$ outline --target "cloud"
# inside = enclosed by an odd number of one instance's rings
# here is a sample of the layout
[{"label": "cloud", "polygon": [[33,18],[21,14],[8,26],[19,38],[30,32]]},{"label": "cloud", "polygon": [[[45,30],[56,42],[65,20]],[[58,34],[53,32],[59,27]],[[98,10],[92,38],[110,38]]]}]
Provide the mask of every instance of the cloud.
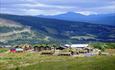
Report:
[{"label": "cloud", "polygon": [[89,14],[93,14],[98,13],[96,14],[107,13],[114,13],[115,11],[114,12],[115,8],[114,9],[115,5],[115,1],[113,0],[67,0],[69,1],[65,0],[1,0],[1,6],[0,13],[18,14],[19,15],[41,15],[39,14],[48,15],[53,15],[62,13],[71,11],[72,12],[77,12],[88,15]]},{"label": "cloud", "polygon": [[99,13],[88,11],[80,11],[75,13],[79,13],[87,16],[93,14],[97,14]]}]

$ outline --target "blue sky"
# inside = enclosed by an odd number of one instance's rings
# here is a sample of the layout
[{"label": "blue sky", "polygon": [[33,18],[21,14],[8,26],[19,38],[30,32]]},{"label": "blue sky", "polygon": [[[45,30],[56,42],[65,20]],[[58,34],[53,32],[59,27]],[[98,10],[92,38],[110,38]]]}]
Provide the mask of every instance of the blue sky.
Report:
[{"label": "blue sky", "polygon": [[114,13],[115,11],[115,0],[0,0],[0,13],[16,14],[19,15],[53,15],[69,12],[75,12],[80,13],[86,15],[95,14],[99,14]]}]

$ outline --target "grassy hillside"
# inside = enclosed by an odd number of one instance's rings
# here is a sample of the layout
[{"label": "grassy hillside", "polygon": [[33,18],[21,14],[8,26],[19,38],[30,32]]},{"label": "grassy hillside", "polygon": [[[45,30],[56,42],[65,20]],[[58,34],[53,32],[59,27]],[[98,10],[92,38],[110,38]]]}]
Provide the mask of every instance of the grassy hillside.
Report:
[{"label": "grassy hillside", "polygon": [[114,70],[115,68],[115,56],[103,56],[87,57],[78,57],[80,58],[76,57],[60,56],[46,56],[40,55],[37,53],[13,53],[15,54],[11,53],[6,53],[8,54],[0,54],[1,55],[0,58],[0,69],[3,70]]},{"label": "grassy hillside", "polygon": [[24,25],[22,25],[17,22],[12,21],[10,20],[4,19],[0,19],[0,45],[8,45],[6,44],[17,45],[15,44],[19,45],[18,44],[28,43],[32,44],[36,42],[37,43],[44,41],[48,41],[48,36],[36,31],[37,30],[31,29],[31,27]]},{"label": "grassy hillside", "polygon": [[31,69],[35,70],[39,70],[37,69],[42,70],[60,70],[58,69],[63,70],[114,70],[115,68],[114,66],[115,64],[114,65],[115,59],[114,61],[115,57],[91,57],[89,58],[76,58],[72,60],[60,61],[54,62],[56,61],[52,62],[54,61],[48,62],[44,62],[29,66],[20,68],[18,69],[22,70],[20,69],[25,70],[33,70]]}]

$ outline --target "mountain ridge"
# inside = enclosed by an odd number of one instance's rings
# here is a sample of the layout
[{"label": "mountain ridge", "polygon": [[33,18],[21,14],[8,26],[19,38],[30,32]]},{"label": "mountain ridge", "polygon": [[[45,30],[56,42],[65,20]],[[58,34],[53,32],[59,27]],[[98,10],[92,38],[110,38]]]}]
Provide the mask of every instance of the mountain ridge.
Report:
[{"label": "mountain ridge", "polygon": [[88,16],[77,13],[72,12],[68,12],[66,13],[61,14],[52,16],[39,15],[41,16],[38,15],[38,17],[47,18],[51,18],[64,20],[77,21],[87,22],[96,24],[100,24],[111,25],[115,26],[115,13],[107,14],[101,14],[87,15]]},{"label": "mountain ridge", "polygon": [[[96,24],[95,24],[84,22],[68,21],[55,19],[47,18],[49,19],[45,18],[30,16],[22,16],[14,15],[0,14],[0,18],[5,19],[6,19],[17,22],[25,26],[28,26],[32,28],[30,29],[37,30],[35,31],[46,36],[49,38],[51,38],[49,39],[53,41],[64,42],[82,42],[97,41],[103,41],[114,42],[115,40],[115,33],[114,35],[115,30],[115,26],[108,25]],[[35,36],[34,40],[36,38]],[[38,41],[37,39],[36,41]]]}]

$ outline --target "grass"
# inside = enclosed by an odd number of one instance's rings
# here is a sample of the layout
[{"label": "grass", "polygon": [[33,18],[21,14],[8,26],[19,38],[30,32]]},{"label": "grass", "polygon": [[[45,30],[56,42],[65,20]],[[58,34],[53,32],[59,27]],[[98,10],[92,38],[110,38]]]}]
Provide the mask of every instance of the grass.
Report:
[{"label": "grass", "polygon": [[115,69],[114,64],[115,66],[115,58],[113,57],[90,57],[86,58],[76,58],[63,61],[54,61],[46,62],[48,61],[44,62],[40,62],[37,64],[28,66],[26,67],[22,67],[18,69],[23,70],[114,70]]},{"label": "grass", "polygon": [[8,51],[8,49],[4,48],[0,48],[0,53],[2,53]]},{"label": "grass", "polygon": [[39,53],[30,53],[27,52],[23,53],[4,53],[4,55],[2,56],[0,56],[0,70],[115,70],[115,56],[103,56],[87,57],[78,57],[80,58],[76,57],[62,56],[47,56],[39,55]]}]

